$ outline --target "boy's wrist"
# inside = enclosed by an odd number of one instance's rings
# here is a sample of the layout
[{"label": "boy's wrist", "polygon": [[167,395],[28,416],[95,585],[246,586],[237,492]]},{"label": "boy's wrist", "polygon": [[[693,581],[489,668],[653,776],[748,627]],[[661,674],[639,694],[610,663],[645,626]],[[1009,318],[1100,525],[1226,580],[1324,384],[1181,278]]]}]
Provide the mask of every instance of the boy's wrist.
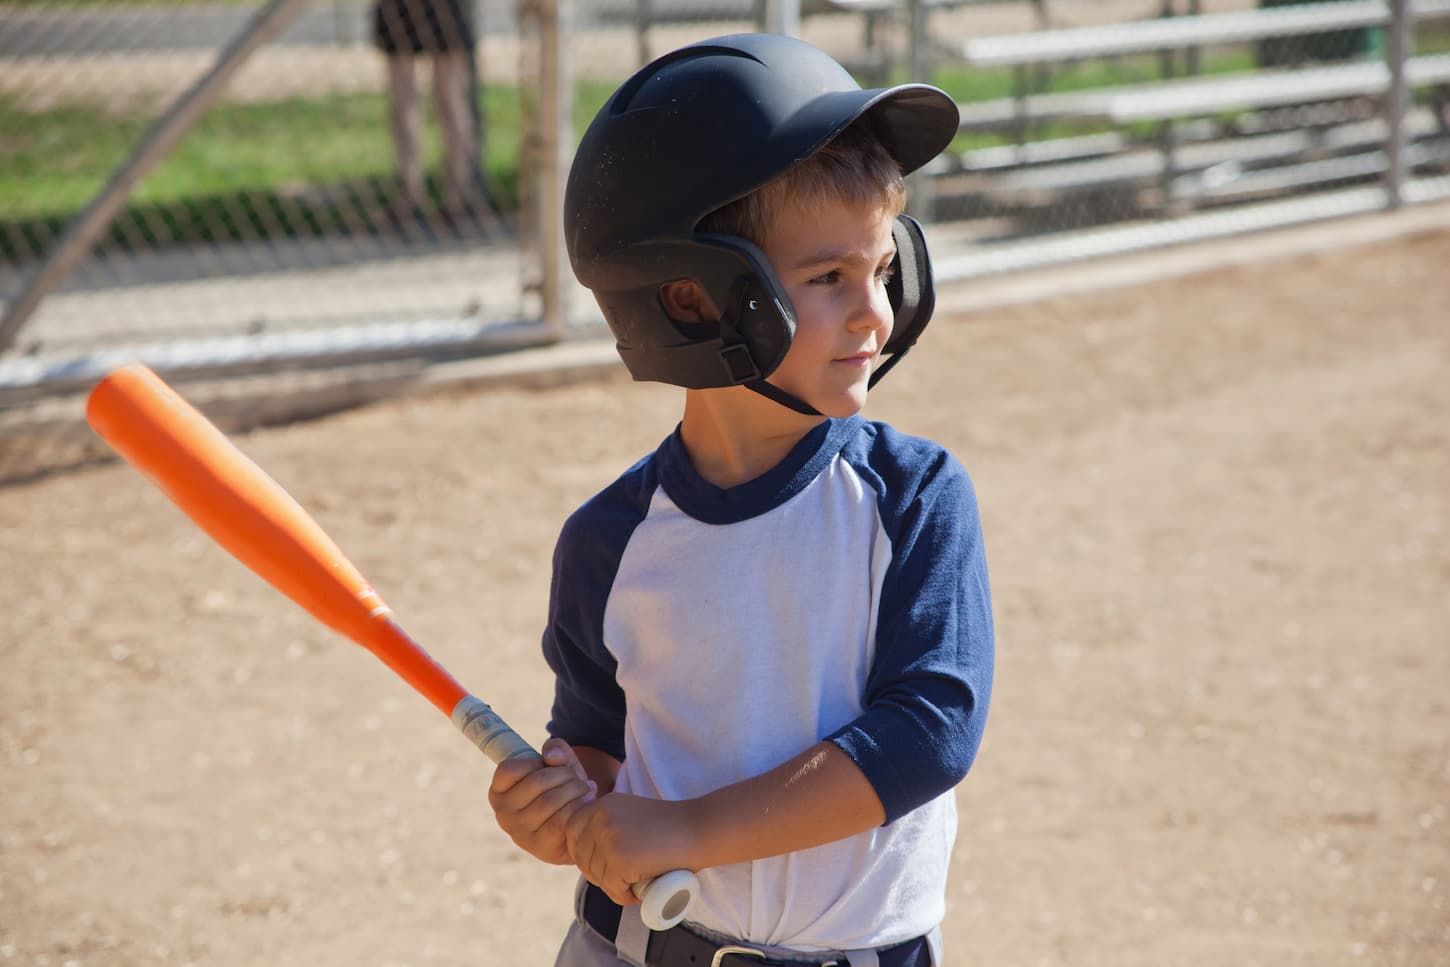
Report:
[{"label": "boy's wrist", "polygon": [[686,839],[690,846],[685,865],[693,870],[722,866],[757,858],[750,832],[747,828],[739,799],[723,789],[702,796],[679,802],[683,812],[682,824],[687,834]]},{"label": "boy's wrist", "polygon": [[682,858],[684,867],[693,870],[697,870],[723,865],[731,861],[726,855],[724,840],[729,825],[724,817],[715,816],[712,807],[713,794],[677,802],[681,817],[681,824],[686,834],[684,838],[688,846],[688,855]]}]

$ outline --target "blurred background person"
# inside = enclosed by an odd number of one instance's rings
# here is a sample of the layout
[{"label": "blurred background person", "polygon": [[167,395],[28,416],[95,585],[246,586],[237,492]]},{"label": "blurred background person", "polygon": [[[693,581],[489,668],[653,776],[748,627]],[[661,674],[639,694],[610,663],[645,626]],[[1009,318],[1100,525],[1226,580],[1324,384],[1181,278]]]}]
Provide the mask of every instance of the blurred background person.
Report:
[{"label": "blurred background person", "polygon": [[387,59],[391,128],[404,194],[416,212],[422,209],[426,193],[422,159],[422,115],[416,66],[420,56],[431,60],[433,89],[442,136],[444,165],[442,188],[445,211],[461,213],[479,181],[479,123],[475,103],[475,28],[471,0],[377,0],[374,10],[374,40]]}]

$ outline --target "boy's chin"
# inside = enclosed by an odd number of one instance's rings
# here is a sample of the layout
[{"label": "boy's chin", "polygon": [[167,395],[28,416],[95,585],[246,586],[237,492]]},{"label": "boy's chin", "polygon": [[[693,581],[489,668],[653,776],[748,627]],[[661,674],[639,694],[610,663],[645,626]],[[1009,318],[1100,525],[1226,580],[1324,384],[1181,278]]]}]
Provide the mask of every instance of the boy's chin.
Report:
[{"label": "boy's chin", "polygon": [[856,415],[863,410],[867,401],[867,394],[864,387],[859,393],[855,392],[840,394],[834,394],[830,398],[812,401],[816,409],[825,416],[839,419]]}]

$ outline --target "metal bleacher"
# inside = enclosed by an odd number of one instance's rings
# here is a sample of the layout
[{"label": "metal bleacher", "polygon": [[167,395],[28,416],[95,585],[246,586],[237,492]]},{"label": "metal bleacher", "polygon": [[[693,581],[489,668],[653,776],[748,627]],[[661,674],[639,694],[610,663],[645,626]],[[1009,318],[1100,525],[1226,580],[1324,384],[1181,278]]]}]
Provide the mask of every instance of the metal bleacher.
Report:
[{"label": "metal bleacher", "polygon": [[[1271,37],[1288,36],[1384,25],[1389,19],[1389,6],[1381,0],[1344,0],[1340,2],[1311,3],[1287,7],[1252,9],[1232,12],[1164,17],[1157,19],[967,39],[943,50],[978,66],[1012,66],[1072,61],[1215,45],[1245,43]],[[1423,0],[1415,6],[1417,18],[1450,12],[1450,0]]]},{"label": "metal bleacher", "polygon": [[[1017,85],[1012,97],[962,104],[962,132],[999,132],[1016,143],[964,152],[936,164],[937,173],[974,176],[969,188],[998,209],[1056,205],[1071,197],[1101,206],[1105,200],[1133,214],[1152,204],[1165,214],[1181,214],[1186,208],[1365,179],[1388,170],[1386,143],[1391,133],[1379,110],[1392,85],[1392,70],[1380,59],[1257,69],[1228,74],[1195,74],[1098,89],[1033,92],[1029,79],[1056,65],[1145,54],[1170,55],[1218,45],[1245,46],[1271,39],[1384,26],[1390,22],[1390,6],[1380,0],[1343,0],[1281,7],[1198,14],[974,38],[951,45],[937,44],[937,51],[977,67],[1013,67]],[[1429,54],[1405,60],[1404,78],[1408,88],[1435,91],[1435,107],[1417,110],[1407,119],[1405,159],[1412,169],[1443,170],[1450,138],[1444,102],[1450,83],[1450,54]],[[1416,21],[1450,17],[1450,0],[1420,0],[1412,5]],[[1034,129],[1077,124],[1096,127],[1086,133],[1032,140]]]}]

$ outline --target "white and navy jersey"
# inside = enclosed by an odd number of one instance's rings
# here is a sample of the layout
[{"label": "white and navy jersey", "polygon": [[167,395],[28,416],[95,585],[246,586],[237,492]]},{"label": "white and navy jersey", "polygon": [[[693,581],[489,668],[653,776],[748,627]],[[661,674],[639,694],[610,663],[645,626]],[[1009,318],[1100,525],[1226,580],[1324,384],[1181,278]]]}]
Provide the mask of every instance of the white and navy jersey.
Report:
[{"label": "white and navy jersey", "polygon": [[982,735],[993,670],[993,631],[987,574],[975,494],[964,468],[941,446],[856,417],[819,424],[769,473],[735,488],[719,489],[695,473],[678,432],[569,517],[557,546],[544,652],[557,677],[551,734],[622,759],[616,790],[666,800],[688,799],[764,773],[822,740],[835,742],[859,766],[885,806],[887,824],[848,839],[781,856],[702,871],[692,921],[732,937],[805,950],[877,947],[918,937],[940,923],[956,819],[952,789],[968,771]]}]

